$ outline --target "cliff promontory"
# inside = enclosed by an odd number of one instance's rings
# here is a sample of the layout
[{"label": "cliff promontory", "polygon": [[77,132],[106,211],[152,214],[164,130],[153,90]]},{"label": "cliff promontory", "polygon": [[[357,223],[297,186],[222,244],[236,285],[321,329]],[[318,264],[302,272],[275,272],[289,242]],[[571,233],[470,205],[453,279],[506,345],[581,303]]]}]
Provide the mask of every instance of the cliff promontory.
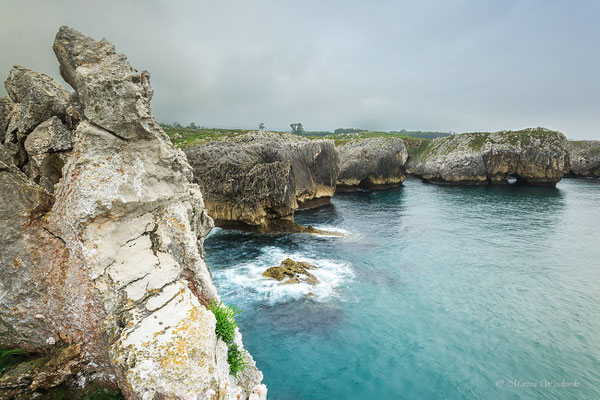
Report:
[{"label": "cliff promontory", "polygon": [[293,215],[297,208],[308,208],[328,203],[335,190],[339,164],[339,157],[332,140],[311,140],[293,135],[267,132],[252,132],[225,140],[206,143],[186,150],[187,157],[193,168],[195,178],[202,191],[207,211],[218,226],[249,228],[260,231],[268,231],[289,230],[293,225]]},{"label": "cliff promontory", "polygon": [[571,167],[570,171],[573,176],[584,177],[600,177],[600,141],[594,140],[588,140],[584,141],[569,141],[568,145]]},{"label": "cliff promontory", "polygon": [[427,181],[451,184],[497,184],[508,183],[509,178],[514,177],[518,182],[536,185],[554,186],[569,169],[569,155],[567,149],[567,140],[563,134],[543,128],[535,128],[518,131],[504,131],[492,133],[469,133],[434,139],[421,153],[410,159],[407,165],[407,171]]},{"label": "cliff promontory", "polygon": [[384,189],[400,185],[405,180],[404,165],[408,156],[407,150],[403,139],[397,138],[374,137],[364,139],[352,140],[338,146],[340,158],[340,170],[337,180],[337,191],[352,191],[360,188],[369,189]]},{"label": "cliff promontory", "polygon": [[[0,252],[0,350],[17,348],[26,353],[24,361],[0,374],[0,398],[29,399],[52,395],[52,390],[83,391],[91,384],[118,387],[126,399],[185,399],[225,390],[233,391],[246,400],[259,387],[263,399],[266,393],[260,384],[262,377],[248,352],[243,353],[248,365],[234,380],[230,376],[227,345],[215,333],[216,318],[206,306],[218,296],[203,256],[203,241],[213,224],[205,210],[202,196],[183,152],[175,148],[153,117],[150,104],[153,93],[147,72],[138,73],[107,39],[97,41],[65,26],[57,33],[53,48],[60,64],[60,73],[76,92],[68,92],[48,76],[17,66],[12,69],[5,84],[10,98],[0,100],[0,194],[0,234],[3,248]],[[236,331],[235,342],[242,351],[241,335]],[[84,398],[72,393],[65,398]]]}]

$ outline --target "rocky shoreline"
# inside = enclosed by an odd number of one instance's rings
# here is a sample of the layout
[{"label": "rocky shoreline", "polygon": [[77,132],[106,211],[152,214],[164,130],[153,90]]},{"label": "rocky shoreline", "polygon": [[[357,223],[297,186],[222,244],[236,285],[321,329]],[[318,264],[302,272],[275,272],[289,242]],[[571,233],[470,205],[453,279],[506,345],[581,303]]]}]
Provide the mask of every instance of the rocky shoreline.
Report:
[{"label": "rocky shoreline", "polygon": [[515,178],[520,183],[544,186],[554,186],[569,170],[569,156],[566,139],[563,134],[543,128],[534,128],[521,131],[505,131],[490,133],[469,133],[434,139],[419,155],[409,160],[407,167],[409,173],[429,182],[449,184],[507,184],[510,178]]}]

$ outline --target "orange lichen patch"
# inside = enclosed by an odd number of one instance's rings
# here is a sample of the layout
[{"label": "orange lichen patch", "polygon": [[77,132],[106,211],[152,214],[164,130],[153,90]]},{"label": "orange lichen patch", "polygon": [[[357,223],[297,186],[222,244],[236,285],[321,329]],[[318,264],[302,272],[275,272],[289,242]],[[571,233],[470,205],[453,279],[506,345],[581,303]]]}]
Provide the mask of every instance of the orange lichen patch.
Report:
[{"label": "orange lichen patch", "polygon": [[202,367],[209,367],[208,354],[201,349],[207,345],[206,340],[207,332],[202,332],[203,319],[201,313],[201,309],[194,307],[188,313],[187,317],[181,320],[169,333],[172,337],[172,339],[160,345],[158,349],[161,355],[159,360],[161,368],[165,371],[180,371],[189,367],[189,365],[194,365]]},{"label": "orange lichen patch", "polygon": [[22,265],[22,261],[17,259],[16,257],[13,261],[13,266],[17,268],[21,267]]}]

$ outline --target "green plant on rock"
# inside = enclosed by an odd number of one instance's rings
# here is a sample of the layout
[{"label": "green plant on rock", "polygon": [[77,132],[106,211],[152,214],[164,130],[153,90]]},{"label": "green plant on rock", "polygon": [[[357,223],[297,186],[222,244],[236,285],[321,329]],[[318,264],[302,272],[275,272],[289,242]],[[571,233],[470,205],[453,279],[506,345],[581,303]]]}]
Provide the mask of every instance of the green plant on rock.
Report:
[{"label": "green plant on rock", "polygon": [[237,324],[234,318],[242,311],[232,306],[225,306],[222,302],[218,303],[211,299],[211,304],[209,308],[213,313],[216,319],[216,326],[215,330],[217,336],[229,345],[232,343],[235,336],[235,329],[237,328]]},{"label": "green plant on rock", "polygon": [[228,361],[230,368],[230,375],[237,376],[238,373],[247,367],[248,363],[244,357],[246,351],[240,351],[236,344],[231,344],[228,349]]},{"label": "green plant on rock", "polygon": [[21,359],[29,354],[28,350],[20,349],[13,349],[9,350],[5,349],[0,349],[0,375],[6,371],[9,367],[19,362]]},{"label": "green plant on rock", "polygon": [[237,325],[235,318],[242,311],[232,306],[225,306],[222,302],[218,303],[214,300],[211,300],[211,304],[208,308],[214,315],[216,319],[216,323],[215,332],[218,338],[222,339],[228,345],[228,361],[230,368],[230,374],[237,377],[237,374],[245,368],[248,364],[244,357],[245,351],[239,349],[237,344],[233,343],[235,336],[235,332]]}]

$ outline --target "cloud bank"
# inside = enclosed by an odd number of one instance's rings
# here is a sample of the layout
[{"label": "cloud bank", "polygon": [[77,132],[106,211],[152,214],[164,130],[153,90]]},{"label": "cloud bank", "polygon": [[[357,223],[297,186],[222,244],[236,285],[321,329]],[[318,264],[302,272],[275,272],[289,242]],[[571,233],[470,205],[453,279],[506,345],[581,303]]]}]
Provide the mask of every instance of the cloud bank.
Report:
[{"label": "cloud bank", "polygon": [[149,70],[155,93],[152,109],[161,122],[197,123],[202,126],[256,128],[261,121],[270,129],[287,130],[291,122],[302,122],[306,130],[332,130],[338,127],[358,127],[381,130],[489,131],[541,126],[562,131],[570,138],[600,139],[600,78],[600,53],[597,48],[600,31],[600,2],[589,0],[567,2],[550,0],[494,1],[463,0],[393,1],[254,0],[242,1],[125,1],[107,0],[101,2],[3,0],[0,4],[0,70],[6,77],[12,65],[18,64],[44,72],[62,81],[51,49],[54,36],[60,25],[69,25],[93,37],[110,39],[120,52],[127,54],[135,68]]}]

